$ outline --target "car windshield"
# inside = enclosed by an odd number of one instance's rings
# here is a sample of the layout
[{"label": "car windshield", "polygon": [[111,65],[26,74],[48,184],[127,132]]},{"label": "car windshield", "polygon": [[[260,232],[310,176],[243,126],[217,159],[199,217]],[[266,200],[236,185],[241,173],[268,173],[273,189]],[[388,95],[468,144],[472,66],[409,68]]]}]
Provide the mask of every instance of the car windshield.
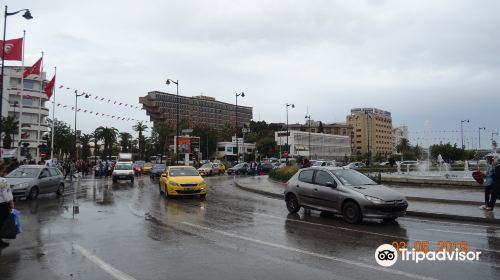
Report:
[{"label": "car windshield", "polygon": [[202,168],[212,168],[212,165],[210,164],[205,164],[200,167]]},{"label": "car windshield", "polygon": [[152,163],[146,163],[145,162],[144,167],[152,167]]},{"label": "car windshield", "polygon": [[38,174],[40,170],[41,169],[35,168],[18,168],[7,175],[6,178],[35,178]]},{"label": "car windshield", "polygon": [[152,169],[157,170],[161,170],[165,169],[166,166],[163,164],[158,164],[154,165]]},{"label": "car windshield", "polygon": [[361,173],[353,170],[333,170],[332,173],[341,181],[343,185],[351,186],[356,185],[377,185],[377,183]]},{"label": "car windshield", "polygon": [[130,170],[132,169],[132,165],[130,164],[118,164],[115,166],[115,170]]},{"label": "car windshield", "polygon": [[169,176],[177,177],[178,176],[197,176],[199,175],[196,169],[187,167],[185,168],[173,168],[169,170]]}]

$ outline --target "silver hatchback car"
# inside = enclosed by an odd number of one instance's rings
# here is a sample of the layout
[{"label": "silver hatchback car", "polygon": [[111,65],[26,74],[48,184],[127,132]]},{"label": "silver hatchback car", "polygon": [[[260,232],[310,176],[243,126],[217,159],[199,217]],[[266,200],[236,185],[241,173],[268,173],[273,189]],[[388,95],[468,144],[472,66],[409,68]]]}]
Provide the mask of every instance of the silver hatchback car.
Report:
[{"label": "silver hatchback car", "polygon": [[329,167],[313,167],[299,170],[287,183],[285,190],[285,199],[287,207],[290,213],[295,213],[299,211],[301,207],[334,213],[342,215],[347,222],[352,223],[357,223],[361,222],[363,218],[375,218],[387,220],[394,220],[401,216],[405,216],[408,205],[406,198],[398,192],[377,183],[361,173],[355,170],[345,168]]},{"label": "silver hatchback car", "polygon": [[62,195],[64,191],[64,178],[61,171],[59,169],[52,167],[48,167],[40,165],[23,165],[11,172],[5,177],[11,188],[14,198],[20,198],[25,197],[32,200],[36,199],[39,194],[55,192],[58,195]]}]

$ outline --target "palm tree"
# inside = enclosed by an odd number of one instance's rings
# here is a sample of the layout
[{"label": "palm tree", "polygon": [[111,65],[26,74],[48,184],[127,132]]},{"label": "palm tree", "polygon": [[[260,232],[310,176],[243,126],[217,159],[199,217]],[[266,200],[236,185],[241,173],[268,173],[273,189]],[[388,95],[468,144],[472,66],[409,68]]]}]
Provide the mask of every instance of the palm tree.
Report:
[{"label": "palm tree", "polygon": [[2,130],[5,134],[3,141],[4,147],[6,149],[10,149],[12,144],[13,138],[11,137],[14,133],[18,132],[19,127],[19,123],[15,118],[15,116],[7,116],[9,117],[5,117],[1,118],[3,119],[1,123],[2,127]]},{"label": "palm tree", "polygon": [[142,133],[148,130],[148,126],[144,124],[143,123],[142,121],[138,121],[133,127],[133,130],[139,133],[139,138],[138,136],[139,144],[139,156],[142,160],[143,159],[145,150],[145,140]]},{"label": "palm tree", "polygon": [[126,132],[122,132],[118,135],[120,135],[120,145],[122,148],[122,152],[129,152],[131,148],[131,144],[132,136],[130,133]]},{"label": "palm tree", "polygon": [[112,127],[105,127],[101,126],[96,129],[96,131],[98,138],[103,140],[104,142],[104,148],[103,155],[105,159],[107,159],[111,157],[112,149],[113,145],[117,140],[118,131],[116,128]]},{"label": "palm tree", "polygon": [[90,154],[90,143],[92,140],[92,134],[85,134],[84,132],[84,134],[80,136],[80,141],[82,145],[82,159],[85,160],[87,159]]}]

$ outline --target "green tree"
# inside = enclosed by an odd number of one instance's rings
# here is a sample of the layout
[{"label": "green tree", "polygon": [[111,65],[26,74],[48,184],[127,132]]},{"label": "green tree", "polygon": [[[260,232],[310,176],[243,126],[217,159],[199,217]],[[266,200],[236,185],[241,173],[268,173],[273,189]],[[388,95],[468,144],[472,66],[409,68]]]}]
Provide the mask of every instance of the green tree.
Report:
[{"label": "green tree", "polygon": [[[75,152],[75,136],[74,132],[71,128],[70,125],[62,121],[55,119],[54,122],[54,156],[59,159],[61,159],[65,156],[69,155],[70,156],[74,156]],[[52,131],[50,131],[47,137],[47,142],[49,147],[51,147],[52,135]],[[48,122],[51,128],[53,120],[49,119],[48,118]]]},{"label": "green tree", "polygon": [[323,133],[324,132],[324,128],[322,123],[320,120],[318,128],[318,133]]},{"label": "green tree", "polygon": [[173,137],[174,133],[174,129],[167,124],[165,123],[156,123],[153,127],[151,133],[151,141],[153,152],[153,154],[158,155],[158,154],[162,155],[166,155],[168,151],[168,145],[169,141],[168,141],[170,137]]},{"label": "green tree", "polygon": [[140,159],[144,159],[145,149],[145,139],[143,135],[143,132],[146,132],[148,128],[148,126],[141,121],[139,121],[133,126],[133,130],[139,134],[138,139],[139,153],[139,157]]},{"label": "green tree", "polygon": [[256,148],[261,156],[269,157],[278,155],[277,154],[277,149],[276,151],[277,144],[274,138],[272,137],[262,137],[256,144]]},{"label": "green tree", "polygon": [[112,155],[112,151],[113,145],[117,140],[118,131],[116,128],[112,127],[105,127],[101,126],[96,129],[96,131],[99,139],[102,139],[104,143],[103,144],[104,148],[103,153],[103,157],[104,159],[108,159]]},{"label": "green tree", "polygon": [[80,141],[82,145],[82,153],[81,155],[83,160],[87,160],[90,154],[91,154],[90,149],[90,144],[92,140],[92,134],[85,134],[84,132],[84,134],[80,136]]},{"label": "green tree", "polygon": [[130,133],[126,132],[119,132],[121,151],[124,152],[130,152],[131,148],[131,144],[132,136]]},{"label": "green tree", "polygon": [[0,123],[2,130],[3,133],[5,134],[3,140],[3,147],[6,149],[10,149],[12,145],[12,140],[13,142],[12,136],[13,134],[18,133],[19,126],[19,122],[16,120],[14,116],[9,116],[7,117],[2,117],[2,122]]}]

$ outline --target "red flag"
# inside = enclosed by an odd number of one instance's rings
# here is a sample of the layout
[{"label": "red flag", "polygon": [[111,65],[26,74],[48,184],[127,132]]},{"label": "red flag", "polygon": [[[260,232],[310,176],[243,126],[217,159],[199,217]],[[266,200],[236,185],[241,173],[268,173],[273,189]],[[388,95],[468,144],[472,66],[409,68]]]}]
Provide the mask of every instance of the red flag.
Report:
[{"label": "red flag", "polygon": [[40,75],[41,71],[41,67],[42,59],[41,57],[33,66],[29,67],[26,68],[23,74],[23,78],[27,78],[30,75]]},{"label": "red flag", "polygon": [[44,91],[48,98],[50,99],[52,95],[52,93],[55,83],[55,74],[53,77],[47,85],[45,86]]},{"label": "red flag", "polygon": [[[22,56],[23,38],[17,38],[19,39],[15,39],[7,40],[5,42],[5,60],[11,60],[22,61]],[[0,56],[2,56],[2,50],[4,43],[1,39],[0,41]]]}]

